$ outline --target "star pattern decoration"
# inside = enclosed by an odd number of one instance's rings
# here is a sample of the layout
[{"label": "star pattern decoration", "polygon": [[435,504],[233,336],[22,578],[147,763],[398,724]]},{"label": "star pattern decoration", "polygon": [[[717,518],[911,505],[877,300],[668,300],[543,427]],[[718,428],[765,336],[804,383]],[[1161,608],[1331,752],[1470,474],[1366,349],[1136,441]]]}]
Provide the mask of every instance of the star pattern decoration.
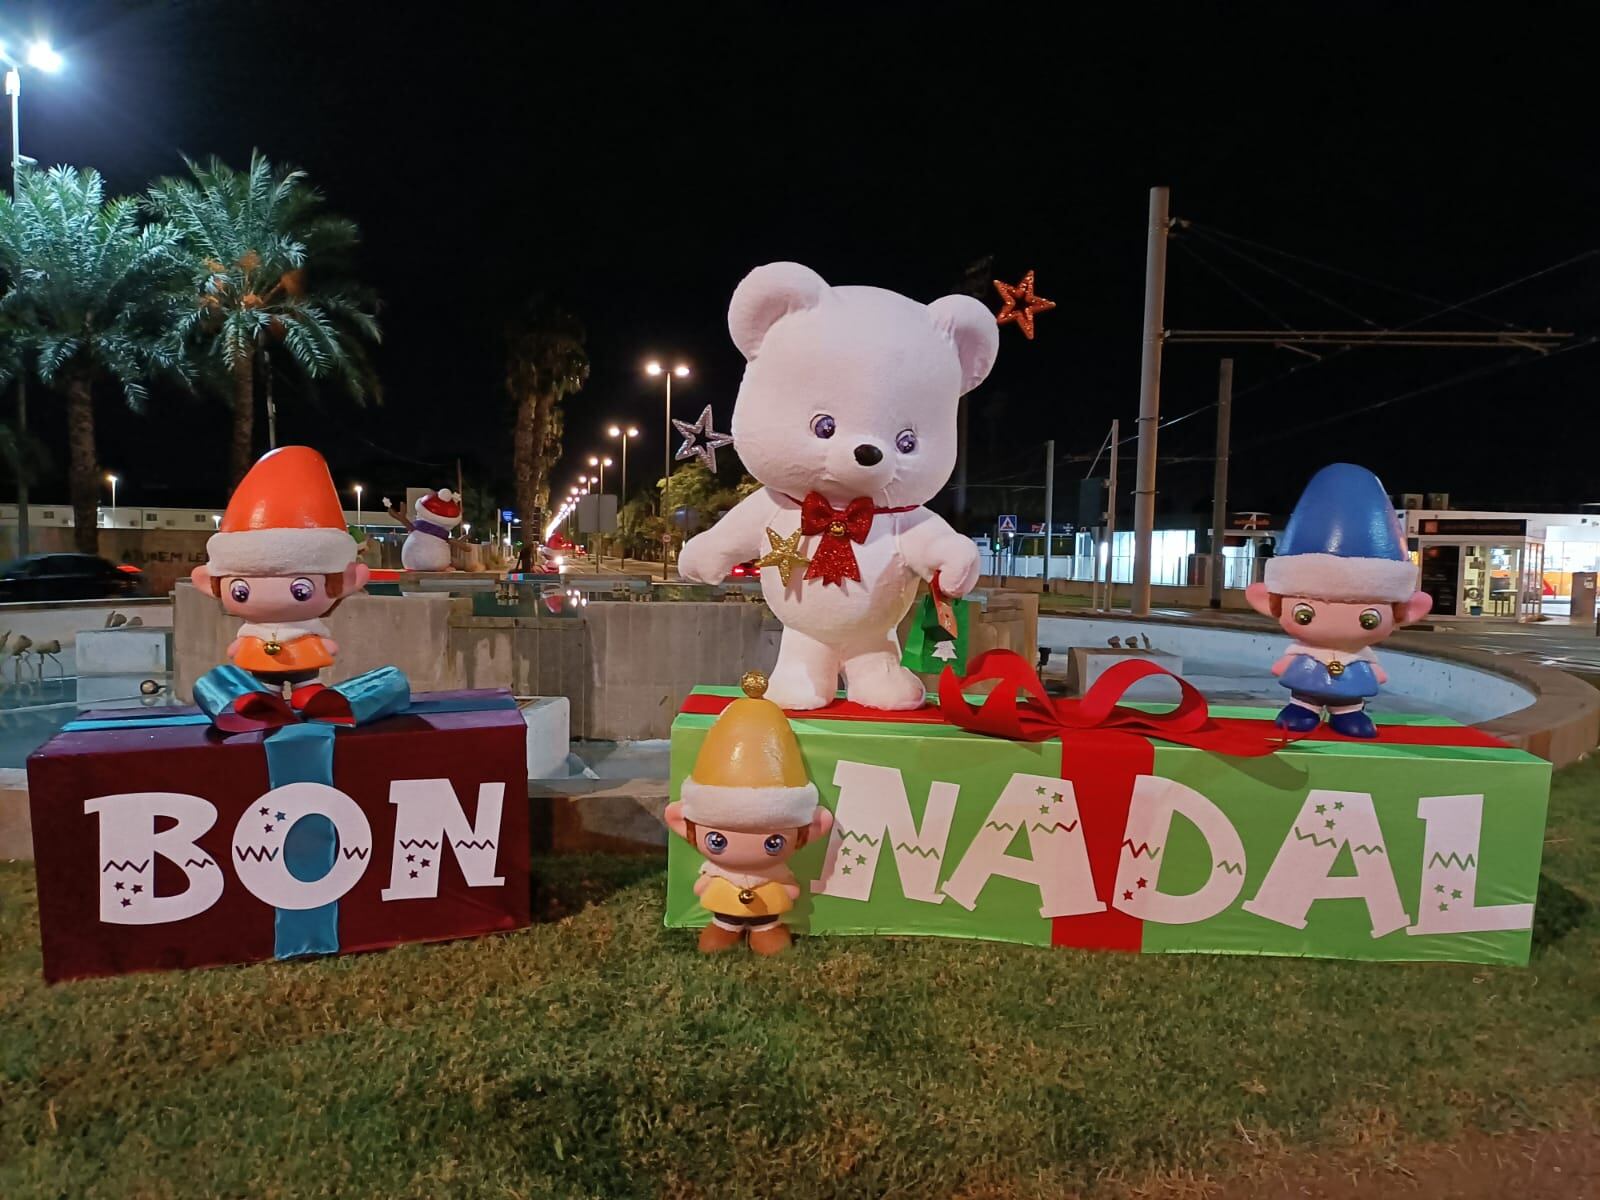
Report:
[{"label": "star pattern decoration", "polygon": [[1039,811],[1041,815],[1047,815],[1049,812],[1049,805],[1040,805]]},{"label": "star pattern decoration", "polygon": [[757,568],[775,567],[778,571],[782,584],[787,587],[796,568],[807,565],[811,561],[800,552],[799,545],[802,534],[798,527],[789,538],[782,538],[770,527],[764,530],[770,546],[769,552],[756,560]]},{"label": "star pattern decoration", "polygon": [[275,820],[281,822],[287,820],[287,814],[280,811],[275,814]]},{"label": "star pattern decoration", "polygon": [[1056,792],[1051,794],[1052,803],[1060,803],[1064,801],[1064,793]]},{"label": "star pattern decoration", "polygon": [[1038,786],[1036,789],[1036,794],[1040,796],[1046,795],[1047,789],[1043,786]]},{"label": "star pattern decoration", "polygon": [[1335,811],[1341,811],[1345,808],[1344,802],[1335,802],[1334,807]]},{"label": "star pattern decoration", "polygon": [[1446,890],[1443,884],[1435,884],[1435,890],[1436,894],[1443,894]]},{"label": "star pattern decoration", "polygon": [[856,863],[864,865],[866,862],[866,856],[857,854],[856,859]]},{"label": "star pattern decoration", "polygon": [[1027,340],[1033,340],[1035,319],[1037,315],[1055,308],[1055,302],[1036,295],[1035,290],[1035,272],[1030,269],[1018,284],[1011,285],[997,279],[993,283],[1002,300],[1002,307],[996,318],[998,324],[1016,323]]},{"label": "star pattern decoration", "polygon": [[270,810],[266,807],[262,807],[258,810],[259,814],[264,816],[269,815]]},{"label": "star pattern decoration", "polygon": [[431,865],[431,860],[424,858],[421,862],[421,867],[426,868]]},{"label": "star pattern decoration", "polygon": [[409,872],[409,878],[417,878],[419,873],[414,869]]},{"label": "star pattern decoration", "polygon": [[704,466],[712,473],[716,472],[716,450],[733,442],[731,435],[716,433],[712,427],[712,407],[708,404],[703,410],[698,420],[692,423],[674,419],[671,423],[684,440],[675,455],[675,460],[682,461],[692,458],[699,458]]},{"label": "star pattern decoration", "polygon": [[1317,815],[1321,815],[1325,814],[1327,806],[1324,804],[1319,804],[1315,806],[1315,811]]},{"label": "star pattern decoration", "polygon": [[274,826],[271,824],[265,824],[263,827],[265,833],[269,834],[273,832]]},{"label": "star pattern decoration", "polygon": [[124,882],[118,881],[114,883],[114,890],[124,890],[125,886]]},{"label": "star pattern decoration", "polygon": [[414,862],[416,858],[415,854],[406,854],[406,862]]},{"label": "star pattern decoration", "polygon": [[130,906],[132,902],[130,899],[125,897],[121,901],[121,906],[126,907]]},{"label": "star pattern decoration", "polygon": [[1440,902],[1439,907],[1439,911],[1443,912],[1448,910],[1448,903]]},{"label": "star pattern decoration", "polygon": [[1129,901],[1133,900],[1133,892],[1130,890],[1124,890],[1123,895],[1123,899]]},{"label": "star pattern decoration", "polygon": [[1325,828],[1330,830],[1335,827],[1335,821],[1331,818],[1325,821]]},{"label": "star pattern decoration", "polygon": [[851,874],[853,869],[851,866],[847,865],[842,868],[842,874],[847,875]]},{"label": "star pattern decoration", "polygon": [[1142,877],[1136,881],[1137,888],[1143,889],[1147,887],[1147,879]]},{"label": "star pattern decoration", "polygon": [[1462,898],[1463,892],[1459,889],[1452,889],[1451,894],[1451,899],[1458,899]]},{"label": "star pattern decoration", "polygon": [[134,894],[143,892],[143,885],[139,884],[134,884],[131,889]]}]

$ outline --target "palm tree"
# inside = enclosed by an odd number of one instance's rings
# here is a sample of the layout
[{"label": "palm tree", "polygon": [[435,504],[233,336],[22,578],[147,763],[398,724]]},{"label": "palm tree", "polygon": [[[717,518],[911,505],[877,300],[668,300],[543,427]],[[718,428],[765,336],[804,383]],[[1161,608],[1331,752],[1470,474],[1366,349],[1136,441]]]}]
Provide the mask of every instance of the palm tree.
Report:
[{"label": "palm tree", "polygon": [[336,378],[360,401],[376,390],[365,344],[382,340],[370,294],[342,279],[360,237],[355,223],[324,211],[322,196],[299,170],[276,167],[257,150],[247,172],[238,172],[213,156],[202,164],[185,159],[193,179],[162,179],[148,189],[148,209],[180,230],[193,276],[193,304],[179,332],[209,342],[214,363],[227,376],[233,416],[230,461],[231,479],[237,483],[255,459],[255,381],[258,357],[280,342],[293,362],[311,379]]},{"label": "palm tree", "polygon": [[508,354],[506,385],[516,409],[513,437],[513,462],[517,510],[524,527],[524,540],[531,543],[541,540],[549,490],[549,474],[561,451],[562,416],[559,407],[562,398],[581,389],[590,374],[583,327],[569,312],[547,301],[535,300],[507,330]]},{"label": "palm tree", "polygon": [[62,166],[45,173],[24,172],[15,200],[0,196],[0,267],[9,277],[9,289],[0,300],[0,326],[9,331],[13,355],[0,355],[0,372],[8,360],[30,366],[41,382],[65,398],[69,448],[69,488],[74,511],[75,543],[81,553],[97,551],[97,500],[100,481],[94,436],[93,386],[104,377],[120,381],[127,403],[138,411],[147,396],[142,382],[151,370],[162,366],[183,370],[181,347],[172,335],[176,286],[184,272],[176,230],[161,222],[141,224],[138,200],[128,196],[106,200],[99,172]]}]

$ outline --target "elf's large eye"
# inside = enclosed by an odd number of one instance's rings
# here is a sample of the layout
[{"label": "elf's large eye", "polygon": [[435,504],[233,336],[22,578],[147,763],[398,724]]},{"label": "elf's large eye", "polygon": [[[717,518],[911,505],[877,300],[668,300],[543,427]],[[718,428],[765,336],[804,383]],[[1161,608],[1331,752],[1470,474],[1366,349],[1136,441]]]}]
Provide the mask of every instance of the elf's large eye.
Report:
[{"label": "elf's large eye", "polygon": [[229,586],[230,597],[240,604],[248,601],[250,594],[250,587],[247,581],[243,579],[235,579]]},{"label": "elf's large eye", "polygon": [[917,439],[913,431],[908,429],[902,431],[896,438],[896,449],[903,454],[909,454],[915,451],[917,447]]},{"label": "elf's large eye", "polygon": [[769,836],[764,840],[763,847],[767,854],[775,856],[783,852],[786,845],[786,838],[778,833]]},{"label": "elf's large eye", "polygon": [[704,839],[706,848],[713,854],[722,854],[728,846],[728,840],[725,834],[715,831],[708,831]]},{"label": "elf's large eye", "polygon": [[310,580],[305,578],[297,578],[290,585],[290,594],[297,601],[304,602],[310,600],[314,592],[314,586]]},{"label": "elf's large eye", "polygon": [[815,417],[811,423],[811,429],[815,436],[821,439],[828,439],[834,436],[836,429],[836,420],[831,416],[824,413]]},{"label": "elf's large eye", "polygon": [[1304,626],[1311,624],[1315,615],[1314,609],[1308,604],[1301,603],[1296,605],[1292,612],[1293,620],[1298,624]]},{"label": "elf's large eye", "polygon": [[1359,615],[1358,622],[1364,630],[1374,630],[1381,624],[1382,617],[1380,612],[1375,609],[1366,609]]}]

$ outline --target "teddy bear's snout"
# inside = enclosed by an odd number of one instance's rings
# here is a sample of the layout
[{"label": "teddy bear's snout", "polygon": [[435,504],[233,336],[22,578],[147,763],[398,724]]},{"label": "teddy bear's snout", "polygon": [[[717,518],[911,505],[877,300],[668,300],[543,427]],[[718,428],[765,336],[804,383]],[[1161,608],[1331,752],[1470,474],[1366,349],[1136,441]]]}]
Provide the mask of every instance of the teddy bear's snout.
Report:
[{"label": "teddy bear's snout", "polygon": [[869,467],[877,465],[883,459],[883,453],[878,447],[869,443],[858,444],[854,449],[854,458],[858,464]]}]

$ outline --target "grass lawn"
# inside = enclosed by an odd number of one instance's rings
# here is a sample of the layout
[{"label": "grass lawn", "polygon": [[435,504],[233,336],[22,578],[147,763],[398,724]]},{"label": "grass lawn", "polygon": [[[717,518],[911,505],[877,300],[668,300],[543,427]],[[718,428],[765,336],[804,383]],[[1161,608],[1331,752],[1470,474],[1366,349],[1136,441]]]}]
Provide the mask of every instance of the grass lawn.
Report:
[{"label": "grass lawn", "polygon": [[0,866],[0,1196],[153,1197],[1002,1196],[1118,1193],[1117,1182],[1234,1171],[1253,1154],[1350,1156],[1373,1163],[1414,1142],[1470,1137],[1482,1130],[1594,1126],[1600,1085],[1600,759],[1556,775],[1534,961],[1527,970],[1210,957],[1143,958],[935,940],[809,940],[781,960],[698,956],[691,935],[660,927],[663,872],[654,860],[559,859],[542,862],[541,925],[513,935],[340,959],[43,986],[29,867]]}]

